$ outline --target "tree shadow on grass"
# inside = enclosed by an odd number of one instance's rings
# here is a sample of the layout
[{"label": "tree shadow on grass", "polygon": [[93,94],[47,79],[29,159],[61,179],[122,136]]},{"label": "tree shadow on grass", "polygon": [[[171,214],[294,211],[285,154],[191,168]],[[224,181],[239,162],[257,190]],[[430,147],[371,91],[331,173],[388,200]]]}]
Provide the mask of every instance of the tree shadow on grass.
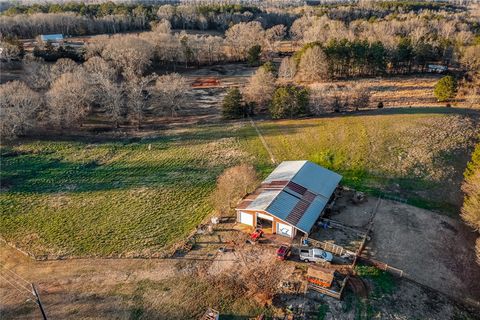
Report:
[{"label": "tree shadow on grass", "polygon": [[223,169],[222,165],[214,166],[203,163],[195,163],[175,162],[170,159],[157,160],[153,165],[125,165],[116,163],[112,164],[102,165],[94,161],[83,163],[78,163],[62,160],[39,154],[26,154],[3,160],[0,183],[2,189],[9,192],[46,193],[71,192],[85,192],[128,189],[139,187],[182,187],[209,185],[213,185],[216,177]]}]

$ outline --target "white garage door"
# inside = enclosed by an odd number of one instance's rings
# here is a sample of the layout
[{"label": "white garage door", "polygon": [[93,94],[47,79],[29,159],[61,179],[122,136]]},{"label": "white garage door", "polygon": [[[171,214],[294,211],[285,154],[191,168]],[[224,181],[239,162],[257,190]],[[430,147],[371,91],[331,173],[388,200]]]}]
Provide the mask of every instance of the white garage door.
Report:
[{"label": "white garage door", "polygon": [[240,212],[240,223],[241,223],[253,226],[253,216],[254,215],[243,212]]},{"label": "white garage door", "polygon": [[277,234],[283,235],[285,236],[292,237],[292,227],[288,225],[281,223],[277,223]]}]

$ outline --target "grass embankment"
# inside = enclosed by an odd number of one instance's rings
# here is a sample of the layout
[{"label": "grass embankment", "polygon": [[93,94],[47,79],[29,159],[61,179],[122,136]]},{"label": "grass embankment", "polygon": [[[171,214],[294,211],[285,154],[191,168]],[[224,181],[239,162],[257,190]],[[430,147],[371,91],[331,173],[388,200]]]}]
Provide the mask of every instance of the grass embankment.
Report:
[{"label": "grass embankment", "polygon": [[22,141],[19,145],[2,147],[2,168],[1,172],[2,190],[0,197],[0,234],[8,241],[36,255],[67,256],[119,256],[151,255],[157,253],[167,245],[183,238],[211,212],[209,196],[215,185],[216,178],[225,168],[246,160],[248,156],[239,147],[236,139],[227,137],[232,134],[241,135],[235,128],[230,128],[228,133],[217,127],[213,129],[207,127],[200,130],[190,130],[155,138],[132,141],[94,143],[63,141]]},{"label": "grass embankment", "polygon": [[[455,114],[446,108],[413,109],[398,109],[394,112],[386,111],[381,114],[376,113],[316,119],[273,121],[257,123],[277,161],[303,159],[309,160],[341,173],[344,177],[343,184],[377,195],[385,194],[407,199],[410,204],[447,213],[456,213],[461,204],[462,196],[460,190],[462,175],[472,147],[475,134],[475,124],[472,118]],[[422,110],[430,110],[425,115]]]}]

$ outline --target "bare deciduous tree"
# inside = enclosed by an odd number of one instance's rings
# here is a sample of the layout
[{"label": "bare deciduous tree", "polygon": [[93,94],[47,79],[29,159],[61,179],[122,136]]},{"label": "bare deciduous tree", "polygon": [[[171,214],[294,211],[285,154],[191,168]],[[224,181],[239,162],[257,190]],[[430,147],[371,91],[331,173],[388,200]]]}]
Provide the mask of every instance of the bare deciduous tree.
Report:
[{"label": "bare deciduous tree", "polygon": [[226,169],[220,176],[217,181],[217,186],[215,191],[212,195],[212,201],[216,210],[220,215],[225,216],[230,215],[234,207],[241,198],[247,193],[253,191],[254,188],[257,182],[257,174],[253,166],[244,164]]},{"label": "bare deciduous tree", "polygon": [[112,62],[123,74],[127,78],[138,77],[142,75],[150,64],[153,57],[154,48],[149,42],[138,37],[134,36],[118,36],[109,40],[102,52],[102,57],[107,60]]},{"label": "bare deciduous tree", "polygon": [[2,119],[1,124],[1,136],[8,139],[25,134],[27,130],[35,125],[36,116],[43,102],[42,96],[29,88],[25,83],[18,81],[12,81],[4,84],[0,85],[0,118]]},{"label": "bare deciduous tree", "polygon": [[319,84],[312,86],[310,97],[310,110],[317,115],[330,112],[340,112],[357,110],[361,108],[367,108],[370,101],[370,93],[367,87],[360,84],[343,87],[339,87],[338,85],[330,84]]},{"label": "bare deciduous tree", "polygon": [[4,61],[9,62],[16,59],[20,59],[21,51],[19,47],[15,45],[5,42],[0,41],[0,60]]},{"label": "bare deciduous tree", "polygon": [[91,105],[94,100],[94,93],[90,84],[87,76],[83,70],[77,70],[73,72],[64,73],[52,83],[51,89],[47,93],[47,100],[49,108],[49,121],[54,127],[61,128],[67,128],[76,126],[82,123],[91,110]]},{"label": "bare deciduous tree", "polygon": [[260,109],[264,108],[271,101],[273,93],[275,89],[275,82],[276,80],[273,74],[265,68],[260,67],[250,79],[243,92],[244,98],[246,102],[255,104]]},{"label": "bare deciduous tree", "polygon": [[302,80],[311,82],[316,81],[320,81],[324,80],[328,78],[328,65],[327,61],[326,56],[323,51],[319,46],[315,46],[311,48],[309,48],[305,51],[302,56],[299,65],[299,69]]},{"label": "bare deciduous tree", "polygon": [[280,41],[283,40],[286,34],[286,27],[283,25],[276,25],[271,28],[267,29],[265,32],[265,43],[267,47],[267,49],[271,52],[273,52],[277,50],[277,46]]},{"label": "bare deciduous tree", "polygon": [[156,80],[157,76],[156,74],[152,74],[144,77],[132,77],[125,85],[125,89],[127,101],[127,106],[128,115],[130,122],[136,124],[137,129],[139,129],[143,120],[144,113],[148,101],[150,97],[150,93],[147,89],[150,83]]},{"label": "bare deciduous tree", "polygon": [[170,74],[158,77],[155,85],[156,97],[157,101],[156,102],[157,106],[160,111],[167,112],[174,116],[177,110],[181,109],[183,107],[188,103],[189,92],[189,86],[185,78],[180,75],[176,73],[172,73],[174,74]]},{"label": "bare deciduous tree", "polygon": [[262,27],[260,22],[256,21],[252,22],[244,23],[239,23],[234,25],[227,30],[225,34],[226,38],[226,41],[230,48],[232,57],[238,59],[245,59],[247,55],[248,50],[255,45],[263,45],[264,39],[264,30]]},{"label": "bare deciduous tree", "polygon": [[24,63],[24,81],[32,88],[38,90],[44,90],[49,87],[52,80],[51,77],[50,66],[41,61],[37,60],[24,60],[23,65]]},{"label": "bare deciduous tree", "polygon": [[50,68],[51,74],[51,81],[54,81],[64,73],[73,72],[79,67],[76,62],[70,59],[66,58],[64,58],[57,60],[57,62]]},{"label": "bare deciduous tree", "polygon": [[155,25],[152,29],[152,30],[154,33],[165,34],[170,34],[171,32],[171,25],[169,21],[163,19]]},{"label": "bare deciduous tree", "polygon": [[116,78],[117,76],[117,71],[113,65],[106,61],[102,58],[97,56],[94,56],[86,61],[83,65],[83,66],[85,70],[88,74],[95,74],[112,80]]},{"label": "bare deciduous tree", "polygon": [[295,60],[291,57],[286,57],[282,59],[279,69],[278,74],[278,75],[280,79],[289,81],[294,79],[293,78],[295,77],[297,70],[297,66]]}]

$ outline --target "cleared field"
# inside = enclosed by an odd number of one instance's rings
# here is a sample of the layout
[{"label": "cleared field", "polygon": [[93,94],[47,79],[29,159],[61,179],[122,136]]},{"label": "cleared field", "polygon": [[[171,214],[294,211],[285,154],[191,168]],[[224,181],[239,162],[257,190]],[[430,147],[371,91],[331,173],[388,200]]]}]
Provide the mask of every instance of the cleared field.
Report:
[{"label": "cleared field", "polygon": [[[432,74],[430,75],[406,76],[399,76],[388,78],[359,79],[337,82],[336,84],[341,86],[344,85],[349,86],[357,84],[361,84],[369,89],[371,93],[370,107],[376,107],[379,102],[383,102],[386,107],[406,107],[445,106],[445,103],[438,103],[433,93],[434,87],[437,82],[443,75]],[[462,103],[455,104],[461,106]]]},{"label": "cleared field", "polygon": [[337,116],[314,119],[259,122],[259,126],[277,161],[300,159],[307,159],[344,174],[344,184],[376,194],[387,194],[405,198],[411,204],[426,208],[456,213],[462,201],[460,187],[462,176],[476,133],[476,118],[472,112],[468,117],[462,110],[452,111],[446,108],[411,108],[407,109],[396,109],[345,116]]},{"label": "cleared field", "polygon": [[[15,145],[2,147],[2,159],[0,205],[0,235],[8,241],[38,257],[81,256],[149,256],[162,256],[166,248],[182,239],[213,210],[208,201],[217,177],[225,168],[243,162],[250,162],[256,165],[262,176],[266,176],[274,166],[254,129],[246,122],[162,131],[160,137],[136,138],[112,141],[98,141],[82,142],[78,139],[22,141]],[[308,159],[344,174],[344,184],[375,194],[385,193],[403,197],[411,204],[440,210],[447,213],[456,213],[461,202],[460,186],[464,169],[475,134],[475,114],[459,115],[460,110],[427,108],[402,110],[397,109],[353,115],[313,119],[258,122],[259,126],[277,161],[285,160]]]},{"label": "cleared field", "polygon": [[[164,132],[162,137],[129,141],[92,143],[69,141],[24,141],[20,144],[2,148],[2,191],[0,197],[0,234],[7,240],[37,256],[158,256],[164,247],[184,237],[210,212],[209,195],[215,185],[216,177],[227,167],[248,159],[247,154],[240,149],[236,140],[217,127],[213,130],[207,127],[200,130],[170,133]],[[230,126],[229,132],[240,135],[236,130],[241,127]]]}]

